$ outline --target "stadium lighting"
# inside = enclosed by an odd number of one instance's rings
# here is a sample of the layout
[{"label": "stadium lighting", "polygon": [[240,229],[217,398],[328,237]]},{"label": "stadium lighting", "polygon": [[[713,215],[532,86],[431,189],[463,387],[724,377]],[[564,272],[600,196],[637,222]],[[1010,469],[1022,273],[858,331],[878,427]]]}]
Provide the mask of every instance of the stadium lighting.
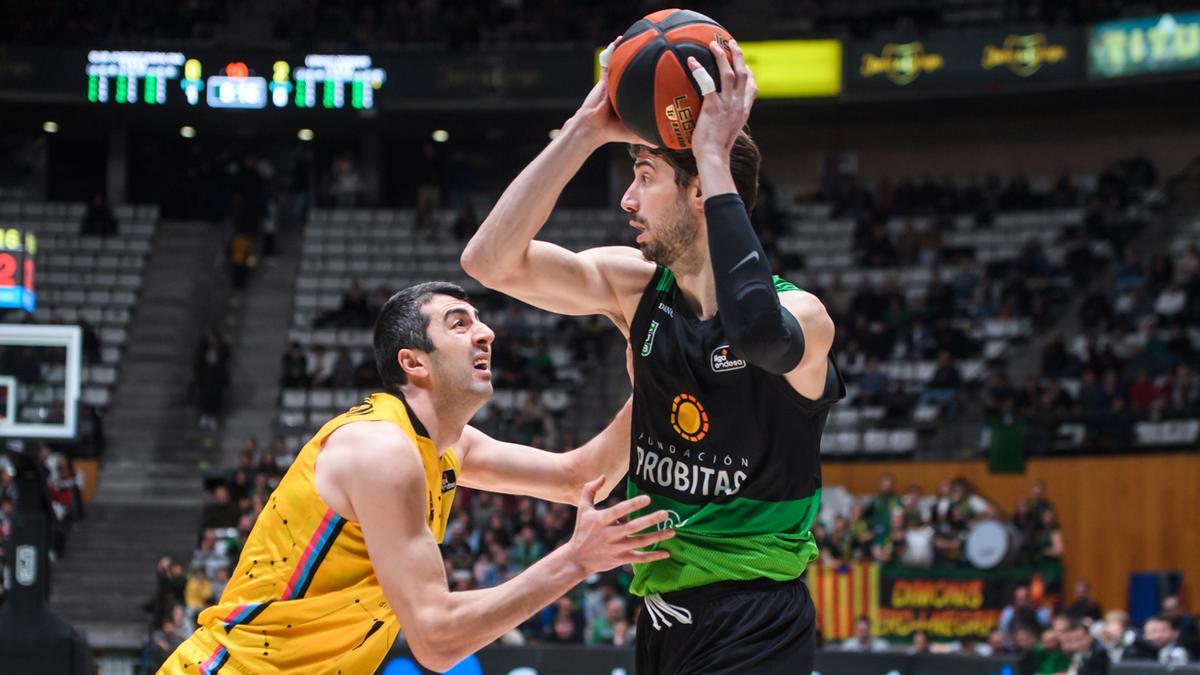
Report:
[{"label": "stadium lighting", "polygon": [[193,127],[189,126],[184,126],[180,128],[180,134],[183,138],[190,139],[195,137],[196,131]]},{"label": "stadium lighting", "polygon": [[312,141],[315,136],[314,132],[310,129],[304,128],[299,130],[297,136],[299,140],[307,142]]},{"label": "stadium lighting", "polygon": [[562,130],[558,128],[554,128],[549,131],[548,136],[552,141]]},{"label": "stadium lighting", "polygon": [[447,142],[449,138],[449,132],[443,129],[437,129],[432,134],[432,140],[439,143],[443,143]]},{"label": "stadium lighting", "polygon": [[42,126],[43,131],[47,133],[53,134],[59,132],[59,126],[56,122],[52,121],[45,121]]}]

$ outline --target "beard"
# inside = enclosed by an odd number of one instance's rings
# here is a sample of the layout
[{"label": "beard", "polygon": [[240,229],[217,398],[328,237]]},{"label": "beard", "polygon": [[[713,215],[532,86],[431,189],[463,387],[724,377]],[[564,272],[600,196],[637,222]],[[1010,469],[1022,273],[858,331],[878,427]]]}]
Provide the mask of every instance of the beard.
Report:
[{"label": "beard", "polygon": [[662,219],[652,224],[638,217],[636,221],[647,227],[647,232],[651,233],[650,241],[640,242],[639,247],[645,259],[669,268],[683,257],[692,247],[698,236],[698,224],[695,216],[689,208],[685,197],[681,195]]},{"label": "beard", "polygon": [[438,395],[448,405],[479,408],[490,399],[493,393],[493,385],[491,381],[482,382],[477,380],[473,374],[477,372],[469,362],[464,366],[459,358],[453,359],[446,357],[438,351],[430,352]]}]

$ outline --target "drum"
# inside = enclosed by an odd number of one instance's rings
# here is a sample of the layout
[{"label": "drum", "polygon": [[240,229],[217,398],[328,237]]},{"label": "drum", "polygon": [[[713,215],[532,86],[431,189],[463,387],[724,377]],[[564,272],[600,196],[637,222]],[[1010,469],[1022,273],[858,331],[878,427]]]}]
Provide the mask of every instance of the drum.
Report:
[{"label": "drum", "polygon": [[1015,548],[1012,544],[1010,532],[1006,526],[999,521],[993,519],[981,520],[973,525],[967,537],[965,554],[968,561],[978,569],[991,569],[998,566],[1007,560],[1010,555],[1015,553]]}]

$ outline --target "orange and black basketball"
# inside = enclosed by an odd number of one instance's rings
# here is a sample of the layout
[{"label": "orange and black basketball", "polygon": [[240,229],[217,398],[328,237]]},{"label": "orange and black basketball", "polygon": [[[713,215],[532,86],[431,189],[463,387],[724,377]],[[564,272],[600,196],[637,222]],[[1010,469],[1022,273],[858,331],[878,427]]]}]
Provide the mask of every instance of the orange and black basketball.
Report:
[{"label": "orange and black basketball", "polygon": [[687,57],[696,57],[720,88],[720,79],[715,60],[707,45],[714,40],[728,49],[729,32],[711,18],[690,10],[666,9],[650,14],[630,26],[616,45],[609,61],[609,94],[614,110],[630,130],[656,145],[676,150],[691,148],[691,134],[700,111],[702,99],[699,86],[687,66]]}]

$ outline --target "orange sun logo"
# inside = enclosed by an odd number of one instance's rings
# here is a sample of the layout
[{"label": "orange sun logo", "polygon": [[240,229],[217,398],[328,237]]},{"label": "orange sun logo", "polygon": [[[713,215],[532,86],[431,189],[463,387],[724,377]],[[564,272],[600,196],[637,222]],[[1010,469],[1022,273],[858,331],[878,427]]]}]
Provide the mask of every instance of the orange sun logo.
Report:
[{"label": "orange sun logo", "polygon": [[673,429],[684,439],[693,442],[698,442],[706,436],[709,430],[709,419],[707,413],[696,397],[682,392],[673,399],[670,418]]}]

